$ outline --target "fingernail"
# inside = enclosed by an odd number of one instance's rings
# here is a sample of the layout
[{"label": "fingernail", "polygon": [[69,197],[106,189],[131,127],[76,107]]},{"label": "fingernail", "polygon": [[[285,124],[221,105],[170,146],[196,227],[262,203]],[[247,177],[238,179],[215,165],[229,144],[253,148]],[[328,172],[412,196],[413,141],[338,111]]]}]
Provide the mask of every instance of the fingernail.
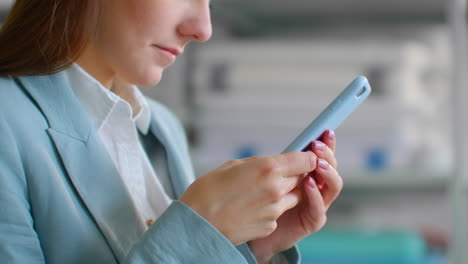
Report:
[{"label": "fingernail", "polygon": [[314,174],[314,178],[317,188],[320,190],[322,190],[324,185],[324,181],[322,176],[320,174],[316,174],[315,176]]},{"label": "fingernail", "polygon": [[327,170],[329,167],[328,163],[324,160],[320,158],[318,158],[317,161],[318,168],[319,167],[324,170]]},{"label": "fingernail", "polygon": [[321,151],[325,150],[325,146],[322,142],[318,141],[313,141],[311,144],[313,150]]},{"label": "fingernail", "polygon": [[333,130],[327,130],[327,137],[332,140],[335,140],[335,134]]},{"label": "fingernail", "polygon": [[316,188],[317,185],[316,184],[315,179],[314,181],[313,177],[309,176],[307,180],[307,182],[312,188]]}]

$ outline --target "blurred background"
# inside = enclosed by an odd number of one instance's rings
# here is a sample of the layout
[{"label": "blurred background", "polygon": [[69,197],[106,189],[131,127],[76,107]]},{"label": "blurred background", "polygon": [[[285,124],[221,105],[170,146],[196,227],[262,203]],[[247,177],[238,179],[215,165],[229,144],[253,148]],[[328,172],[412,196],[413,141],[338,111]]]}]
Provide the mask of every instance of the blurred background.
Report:
[{"label": "blurred background", "polygon": [[[142,90],[148,95],[168,105],[183,122],[189,134],[196,171],[199,176],[231,159],[280,153],[320,112],[345,87],[358,75],[366,75],[374,91],[368,100],[337,129],[339,170],[345,184],[342,194],[330,209],[327,226],[320,232],[303,240],[299,245],[302,255],[302,263],[345,264],[415,264],[468,263],[466,256],[466,179],[463,159],[466,151],[464,137],[465,127],[463,99],[466,69],[466,37],[464,1],[450,0],[306,0],[213,0],[212,16],[214,31],[212,39],[208,43],[190,45],[181,59],[166,71],[162,81],[156,88]],[[13,1],[0,0],[0,16],[4,16]]]}]

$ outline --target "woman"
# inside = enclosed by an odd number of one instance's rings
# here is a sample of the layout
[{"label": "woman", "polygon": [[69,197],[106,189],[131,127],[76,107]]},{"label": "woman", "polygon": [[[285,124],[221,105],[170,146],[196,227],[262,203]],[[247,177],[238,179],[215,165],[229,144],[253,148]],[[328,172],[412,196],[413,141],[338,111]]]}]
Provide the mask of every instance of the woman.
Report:
[{"label": "woman", "polygon": [[134,85],[153,86],[159,82],[164,69],[174,62],[190,41],[205,42],[212,36],[208,0],[17,0],[4,24],[0,36],[0,155],[0,257],[3,263],[293,263],[300,261],[294,243],[321,229],[325,223],[327,210],[342,188],[342,180],[336,171],[335,138],[332,131],[327,131],[320,141],[312,142],[310,151],[230,161],[194,181],[187,146],[181,125],[169,111],[158,103],[144,98]]}]

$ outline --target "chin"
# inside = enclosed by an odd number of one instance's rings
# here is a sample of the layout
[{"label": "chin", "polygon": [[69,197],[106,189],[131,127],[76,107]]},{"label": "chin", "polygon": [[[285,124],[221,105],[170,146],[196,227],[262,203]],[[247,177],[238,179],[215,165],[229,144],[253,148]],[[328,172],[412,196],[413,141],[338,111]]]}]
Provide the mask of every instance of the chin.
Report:
[{"label": "chin", "polygon": [[134,80],[130,83],[137,85],[137,86],[147,88],[152,87],[156,85],[160,82],[162,77],[163,71],[162,69],[157,69],[159,70],[154,70],[146,72],[142,74],[140,74],[134,78],[131,78]]}]

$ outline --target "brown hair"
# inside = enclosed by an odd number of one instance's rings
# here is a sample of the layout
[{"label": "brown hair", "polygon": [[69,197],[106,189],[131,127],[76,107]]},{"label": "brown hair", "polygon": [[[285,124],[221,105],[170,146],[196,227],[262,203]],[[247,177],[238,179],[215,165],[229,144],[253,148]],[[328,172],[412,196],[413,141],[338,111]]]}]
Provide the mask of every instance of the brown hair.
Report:
[{"label": "brown hair", "polygon": [[71,65],[80,55],[89,39],[96,31],[99,11],[99,0],[16,0],[0,31],[0,76],[9,75],[37,75],[48,74],[60,71]]}]

